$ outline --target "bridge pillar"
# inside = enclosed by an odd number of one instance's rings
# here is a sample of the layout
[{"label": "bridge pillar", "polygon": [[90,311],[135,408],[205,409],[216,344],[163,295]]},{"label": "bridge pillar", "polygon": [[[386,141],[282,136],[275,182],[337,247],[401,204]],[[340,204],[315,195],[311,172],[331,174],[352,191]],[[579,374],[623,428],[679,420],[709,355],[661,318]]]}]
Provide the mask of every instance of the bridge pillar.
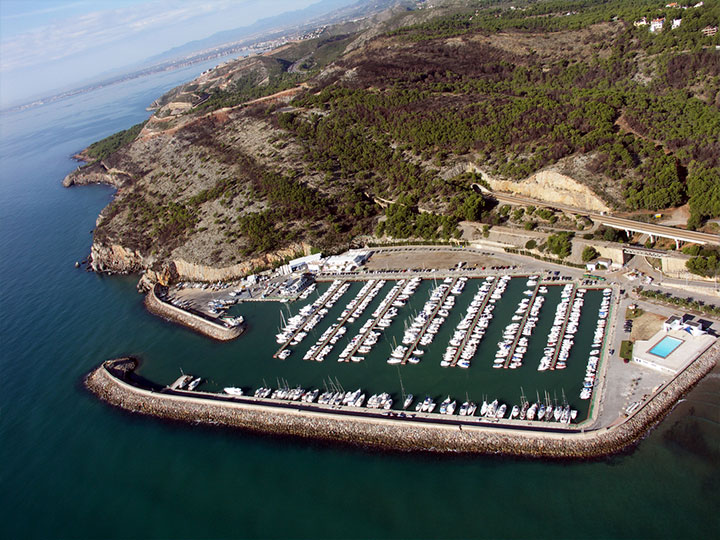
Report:
[{"label": "bridge pillar", "polygon": [[650,241],[653,243],[655,242],[655,239],[653,235],[651,234],[649,234]]},{"label": "bridge pillar", "polygon": [[680,243],[678,239],[676,238],[675,237],[676,250],[679,250],[680,248]]}]

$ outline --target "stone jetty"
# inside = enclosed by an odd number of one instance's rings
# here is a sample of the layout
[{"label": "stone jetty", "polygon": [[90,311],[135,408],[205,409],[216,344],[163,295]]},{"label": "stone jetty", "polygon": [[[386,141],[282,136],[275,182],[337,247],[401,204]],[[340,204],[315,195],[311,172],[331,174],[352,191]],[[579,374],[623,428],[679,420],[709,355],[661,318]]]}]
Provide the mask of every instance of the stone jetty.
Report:
[{"label": "stone jetty", "polygon": [[133,357],[109,360],[91,372],[85,379],[85,386],[101,399],[112,405],[134,412],[172,420],[228,426],[258,432],[340,442],[381,449],[446,453],[498,454],[541,458],[582,459],[604,456],[619,452],[640,439],[667,414],[682,396],[714,367],[720,348],[716,344],[660,390],[622,423],[592,431],[564,431],[534,430],[530,428],[516,429],[482,425],[472,420],[457,424],[422,422],[408,418],[392,418],[369,411],[365,414],[344,415],[340,411],[318,407],[316,411],[284,402],[275,404],[251,399],[241,400],[209,394],[146,389],[132,383],[132,374],[138,363]]},{"label": "stone jetty", "polygon": [[158,297],[157,292],[159,285],[154,285],[147,294],[144,302],[147,309],[154,314],[176,323],[187,327],[201,334],[214,339],[222,341],[228,341],[234,339],[243,333],[245,326],[244,324],[233,327],[229,327],[219,322],[215,322],[207,318],[177,307],[162,300]]}]

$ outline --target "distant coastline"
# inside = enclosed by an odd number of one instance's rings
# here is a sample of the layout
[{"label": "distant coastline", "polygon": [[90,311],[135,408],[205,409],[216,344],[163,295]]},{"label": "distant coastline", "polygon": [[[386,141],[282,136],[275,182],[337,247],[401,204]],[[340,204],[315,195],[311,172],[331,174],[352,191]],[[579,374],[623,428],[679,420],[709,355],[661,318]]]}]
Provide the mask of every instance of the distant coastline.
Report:
[{"label": "distant coastline", "polygon": [[[111,86],[164,72],[170,72],[210,60],[223,58],[246,50],[248,55],[262,52],[266,49],[245,45],[234,45],[229,47],[187,58],[164,63],[121,75],[102,81],[37,99],[22,104],[11,106],[1,110],[0,113],[6,114],[21,111],[54,103],[80,95],[85,94]],[[72,156],[79,161],[86,161],[80,155]],[[151,107],[146,110],[153,110]]]}]

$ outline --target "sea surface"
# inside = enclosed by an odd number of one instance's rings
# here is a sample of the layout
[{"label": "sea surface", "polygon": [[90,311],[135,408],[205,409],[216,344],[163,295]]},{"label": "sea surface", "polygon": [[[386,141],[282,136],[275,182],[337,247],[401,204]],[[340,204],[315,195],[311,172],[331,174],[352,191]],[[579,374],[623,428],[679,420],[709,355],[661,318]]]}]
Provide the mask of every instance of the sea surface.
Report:
[{"label": "sea surface", "polygon": [[[105,359],[133,353],[142,359],[141,373],[158,382],[169,382],[183,370],[210,378],[209,390],[223,385],[258,386],[262,379],[285,378],[289,384],[319,385],[331,375],[350,388],[362,383],[355,376],[372,362],[345,366],[302,363],[300,347],[284,364],[265,353],[280,323],[279,306],[265,303],[246,309],[251,329],[234,343],[218,344],[146,313],[135,289],[137,277],[99,276],[73,267],[88,254],[97,214],[113,197],[113,189],[103,186],[62,188],[61,179],[78,165],[69,157],[94,141],[148,118],[147,106],[164,91],[199,74],[208,64],[131,81],[42,107],[0,116],[0,467],[0,538],[717,538],[720,525],[720,374],[716,368],[644,441],[623,455],[589,462],[567,463],[485,456],[441,456],[377,452],[284,438],[263,437],[225,429],[165,422],[122,412],[101,403],[82,388],[82,377]],[[396,390],[401,378],[406,391],[417,393],[447,392],[484,394],[483,376],[491,389],[496,370],[477,370],[471,385],[437,368],[425,368],[422,364],[383,371],[365,385],[373,391]],[[518,400],[519,384],[511,383],[506,400]],[[553,312],[557,293],[551,291],[543,311]],[[416,294],[419,309],[427,296],[428,282]],[[525,389],[529,394],[546,389],[539,383]],[[571,380],[559,386],[570,394]],[[469,298],[455,310],[458,318]]]}]

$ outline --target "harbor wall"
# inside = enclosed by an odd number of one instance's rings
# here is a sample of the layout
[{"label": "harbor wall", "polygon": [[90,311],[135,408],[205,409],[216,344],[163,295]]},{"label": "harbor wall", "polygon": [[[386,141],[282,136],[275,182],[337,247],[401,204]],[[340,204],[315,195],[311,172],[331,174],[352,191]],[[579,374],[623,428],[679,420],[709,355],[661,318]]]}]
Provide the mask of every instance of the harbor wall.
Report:
[{"label": "harbor wall", "polygon": [[173,322],[187,327],[201,334],[214,339],[222,341],[228,341],[234,339],[243,333],[245,326],[241,325],[234,327],[227,327],[221,324],[213,322],[209,320],[172,305],[159,299],[156,294],[156,286],[151,287],[145,298],[145,306],[150,312]]},{"label": "harbor wall", "polygon": [[583,459],[609,455],[621,451],[641,438],[668,413],[681,397],[715,366],[720,347],[715,345],[682,372],[622,423],[597,430],[560,432],[528,429],[513,429],[477,424],[475,420],[460,424],[422,422],[410,419],[389,418],[375,411],[350,416],[322,407],[310,411],[305,407],[281,406],[249,399],[245,402],[229,399],[222,399],[167,392],[155,392],[131,384],[126,380],[136,366],[136,360],[128,358],[107,361],[90,373],[85,380],[86,387],[101,399],[114,406],[133,412],[173,420],[235,427],[255,432],[334,441],[371,448],[442,453],[499,454],[543,458]]}]

